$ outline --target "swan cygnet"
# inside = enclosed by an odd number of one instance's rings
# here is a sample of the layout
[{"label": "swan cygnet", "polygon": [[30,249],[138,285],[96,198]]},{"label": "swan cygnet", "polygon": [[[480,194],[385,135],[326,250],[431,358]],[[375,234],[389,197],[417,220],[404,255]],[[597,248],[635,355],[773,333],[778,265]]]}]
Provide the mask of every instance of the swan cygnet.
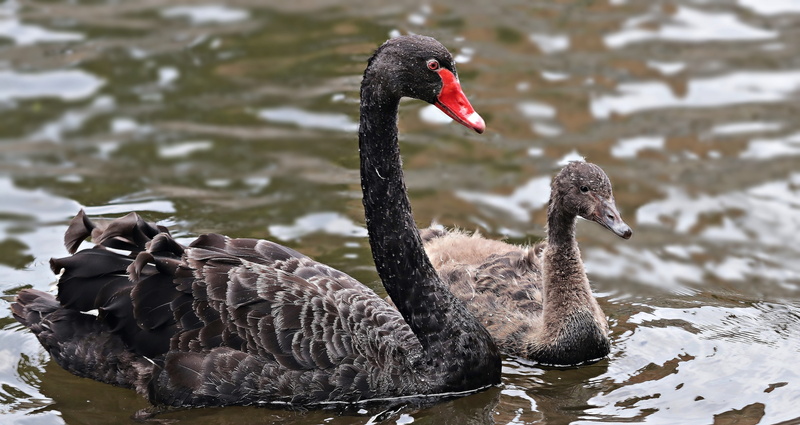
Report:
[{"label": "swan cygnet", "polygon": [[442,279],[491,333],[503,353],[528,359],[544,365],[571,366],[594,362],[606,356],[611,351],[606,317],[592,294],[575,236],[576,218],[580,217],[597,223],[625,240],[631,237],[633,231],[621,218],[616,207],[609,178],[598,165],[582,162],[571,162],[552,179],[547,219],[547,239],[532,246],[518,246],[457,230],[425,229],[420,231],[427,253]]}]

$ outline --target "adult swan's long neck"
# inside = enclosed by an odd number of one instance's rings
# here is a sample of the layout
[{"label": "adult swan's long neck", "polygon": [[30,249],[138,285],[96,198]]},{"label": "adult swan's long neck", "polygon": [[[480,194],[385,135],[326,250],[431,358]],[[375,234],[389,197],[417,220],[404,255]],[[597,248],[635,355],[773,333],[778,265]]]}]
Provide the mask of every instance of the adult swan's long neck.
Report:
[{"label": "adult swan's long neck", "polygon": [[423,358],[419,360],[420,367],[446,384],[445,388],[469,388],[469,383],[498,382],[500,357],[490,335],[452,294],[441,281],[426,255],[414,221],[403,177],[397,134],[397,115],[399,99],[383,90],[377,80],[365,76],[361,91],[359,142],[361,165],[361,179],[367,228],[377,271],[389,295],[423,346]]}]

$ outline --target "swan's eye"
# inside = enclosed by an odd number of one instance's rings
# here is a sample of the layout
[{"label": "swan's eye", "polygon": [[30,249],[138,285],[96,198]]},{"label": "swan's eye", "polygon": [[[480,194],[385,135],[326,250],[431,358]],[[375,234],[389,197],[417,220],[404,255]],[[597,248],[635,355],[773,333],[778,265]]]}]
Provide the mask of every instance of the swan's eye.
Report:
[{"label": "swan's eye", "polygon": [[427,61],[427,66],[430,70],[435,71],[439,70],[440,66],[439,62],[435,59],[431,59]]},{"label": "swan's eye", "polygon": [[580,188],[581,192],[585,193],[589,191],[589,188],[586,186],[581,186]]}]

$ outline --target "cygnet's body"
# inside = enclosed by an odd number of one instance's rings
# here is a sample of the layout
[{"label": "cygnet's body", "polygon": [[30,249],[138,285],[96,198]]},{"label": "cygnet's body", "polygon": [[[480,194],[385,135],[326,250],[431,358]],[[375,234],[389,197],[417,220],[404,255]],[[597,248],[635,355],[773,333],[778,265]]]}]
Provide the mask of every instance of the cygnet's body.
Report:
[{"label": "cygnet's body", "polygon": [[514,245],[457,230],[423,229],[421,233],[426,251],[442,279],[456,296],[467,304],[468,308],[491,333],[502,352],[548,365],[569,366],[593,362],[605,357],[611,351],[606,317],[592,294],[575,236],[575,224],[578,216],[598,223],[625,239],[630,238],[632,231],[621,219],[615,206],[610,181],[599,167],[591,163],[575,162],[569,164],[553,179],[548,214],[548,236],[546,240],[532,246]]}]

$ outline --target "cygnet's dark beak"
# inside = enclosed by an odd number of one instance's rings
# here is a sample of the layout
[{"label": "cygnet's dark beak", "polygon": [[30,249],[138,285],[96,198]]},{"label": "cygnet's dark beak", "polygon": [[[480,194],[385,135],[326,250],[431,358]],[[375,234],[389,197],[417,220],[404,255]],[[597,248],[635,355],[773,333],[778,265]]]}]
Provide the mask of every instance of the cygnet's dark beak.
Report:
[{"label": "cygnet's dark beak", "polygon": [[628,240],[632,235],[632,229],[622,220],[613,200],[607,199],[598,199],[600,204],[591,218],[594,221],[611,231],[618,236]]}]

